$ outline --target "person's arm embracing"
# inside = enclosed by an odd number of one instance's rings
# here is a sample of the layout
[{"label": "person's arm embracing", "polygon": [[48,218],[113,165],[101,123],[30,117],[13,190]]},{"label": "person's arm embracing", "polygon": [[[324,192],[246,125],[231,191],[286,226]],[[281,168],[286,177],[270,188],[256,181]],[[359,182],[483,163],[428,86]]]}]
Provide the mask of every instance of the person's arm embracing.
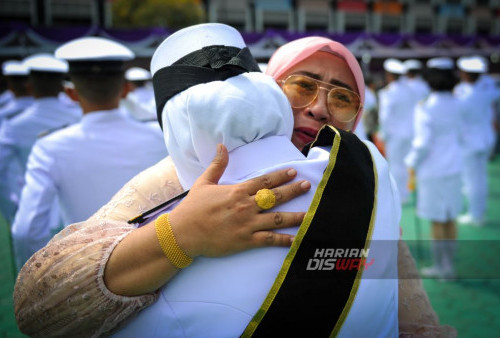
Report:
[{"label": "person's arm embracing", "polygon": [[[126,220],[151,207],[146,201],[154,206],[178,194],[179,190],[175,176],[166,179],[175,169],[170,161],[164,160],[135,177],[120,190],[111,201],[87,221],[71,225],[57,235],[25,264],[18,277],[14,291],[15,313],[18,325],[22,332],[31,336],[100,336],[111,332],[139,311],[153,303],[157,297],[157,290],[178,271],[165,256],[157,239],[153,222],[137,229],[126,223]],[[261,213],[254,200],[254,193],[261,188],[272,188],[278,198],[278,205],[309,190],[310,185],[303,181],[280,186],[296,177],[295,170],[283,170],[262,176],[237,185],[222,186],[216,184],[227,166],[227,149],[220,145],[218,154],[211,165],[197,181],[187,196],[170,215],[174,234],[181,249],[189,256],[222,256],[256,247],[273,245],[288,246],[292,240],[291,236],[274,233],[268,230],[299,225],[305,213]],[[226,236],[220,236],[220,231],[234,230]],[[167,191],[153,191],[159,187]]]}]

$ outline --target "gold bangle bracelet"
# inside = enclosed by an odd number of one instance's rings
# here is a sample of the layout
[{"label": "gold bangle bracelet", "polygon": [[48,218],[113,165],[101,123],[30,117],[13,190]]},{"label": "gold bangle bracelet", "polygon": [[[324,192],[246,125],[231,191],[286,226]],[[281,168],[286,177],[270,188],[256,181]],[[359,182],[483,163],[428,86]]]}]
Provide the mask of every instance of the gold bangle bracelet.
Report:
[{"label": "gold bangle bracelet", "polygon": [[192,263],[193,259],[186,254],[179,246],[177,242],[169,221],[169,213],[160,216],[156,219],[155,224],[155,228],[157,237],[160,245],[163,251],[166,256],[174,266],[180,269],[186,267]]}]

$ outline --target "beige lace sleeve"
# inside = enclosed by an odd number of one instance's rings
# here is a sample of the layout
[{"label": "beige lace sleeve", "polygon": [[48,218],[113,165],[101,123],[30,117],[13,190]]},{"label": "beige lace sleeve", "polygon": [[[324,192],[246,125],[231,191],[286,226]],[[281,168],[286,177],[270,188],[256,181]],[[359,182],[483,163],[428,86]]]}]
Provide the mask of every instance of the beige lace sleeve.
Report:
[{"label": "beige lace sleeve", "polygon": [[37,337],[62,336],[100,336],[113,330],[126,320],[157,299],[157,294],[148,294],[138,297],[125,297],[111,293],[104,284],[103,275],[106,263],[115,246],[135,228],[125,221],[139,214],[178,194],[182,191],[172,163],[168,158],[136,176],[123,187],[112,199],[87,221],[70,225],[58,234],[42,249],[33,255],[19,273],[14,291],[15,314],[20,330],[26,334]]},{"label": "beige lace sleeve", "polygon": [[433,308],[425,291],[414,260],[405,241],[400,240],[398,247],[398,264],[399,286],[399,310],[398,312],[400,337],[456,337],[457,333],[455,329],[449,326],[439,324],[439,319]]}]

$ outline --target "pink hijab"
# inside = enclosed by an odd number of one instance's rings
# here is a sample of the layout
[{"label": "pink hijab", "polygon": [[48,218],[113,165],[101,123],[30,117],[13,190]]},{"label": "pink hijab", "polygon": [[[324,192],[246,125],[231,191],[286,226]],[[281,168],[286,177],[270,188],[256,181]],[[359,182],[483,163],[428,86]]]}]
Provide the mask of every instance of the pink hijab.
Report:
[{"label": "pink hijab", "polygon": [[304,60],[313,54],[319,51],[329,52],[345,60],[353,75],[357,86],[361,101],[361,105],[353,127],[355,129],[361,116],[364,103],[365,85],[362,71],[357,60],[351,52],[343,45],[330,39],[322,37],[312,36],[292,41],[280,47],[273,55],[269,61],[266,70],[266,74],[270,75],[275,79],[279,78],[291,68],[300,62]]}]

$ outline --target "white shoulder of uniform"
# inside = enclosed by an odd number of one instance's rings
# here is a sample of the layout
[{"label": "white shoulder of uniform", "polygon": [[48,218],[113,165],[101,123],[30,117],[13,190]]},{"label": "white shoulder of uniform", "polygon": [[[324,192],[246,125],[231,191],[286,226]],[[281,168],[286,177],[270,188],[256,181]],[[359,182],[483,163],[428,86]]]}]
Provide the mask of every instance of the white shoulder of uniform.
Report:
[{"label": "white shoulder of uniform", "polygon": [[37,135],[37,139],[39,139],[51,134],[55,132],[63,129],[69,126],[69,124],[67,124],[53,128],[48,129],[41,132]]},{"label": "white shoulder of uniform", "polygon": [[428,96],[427,98],[427,96],[425,97],[424,98],[419,100],[417,103],[417,107],[424,107],[427,101]]}]

